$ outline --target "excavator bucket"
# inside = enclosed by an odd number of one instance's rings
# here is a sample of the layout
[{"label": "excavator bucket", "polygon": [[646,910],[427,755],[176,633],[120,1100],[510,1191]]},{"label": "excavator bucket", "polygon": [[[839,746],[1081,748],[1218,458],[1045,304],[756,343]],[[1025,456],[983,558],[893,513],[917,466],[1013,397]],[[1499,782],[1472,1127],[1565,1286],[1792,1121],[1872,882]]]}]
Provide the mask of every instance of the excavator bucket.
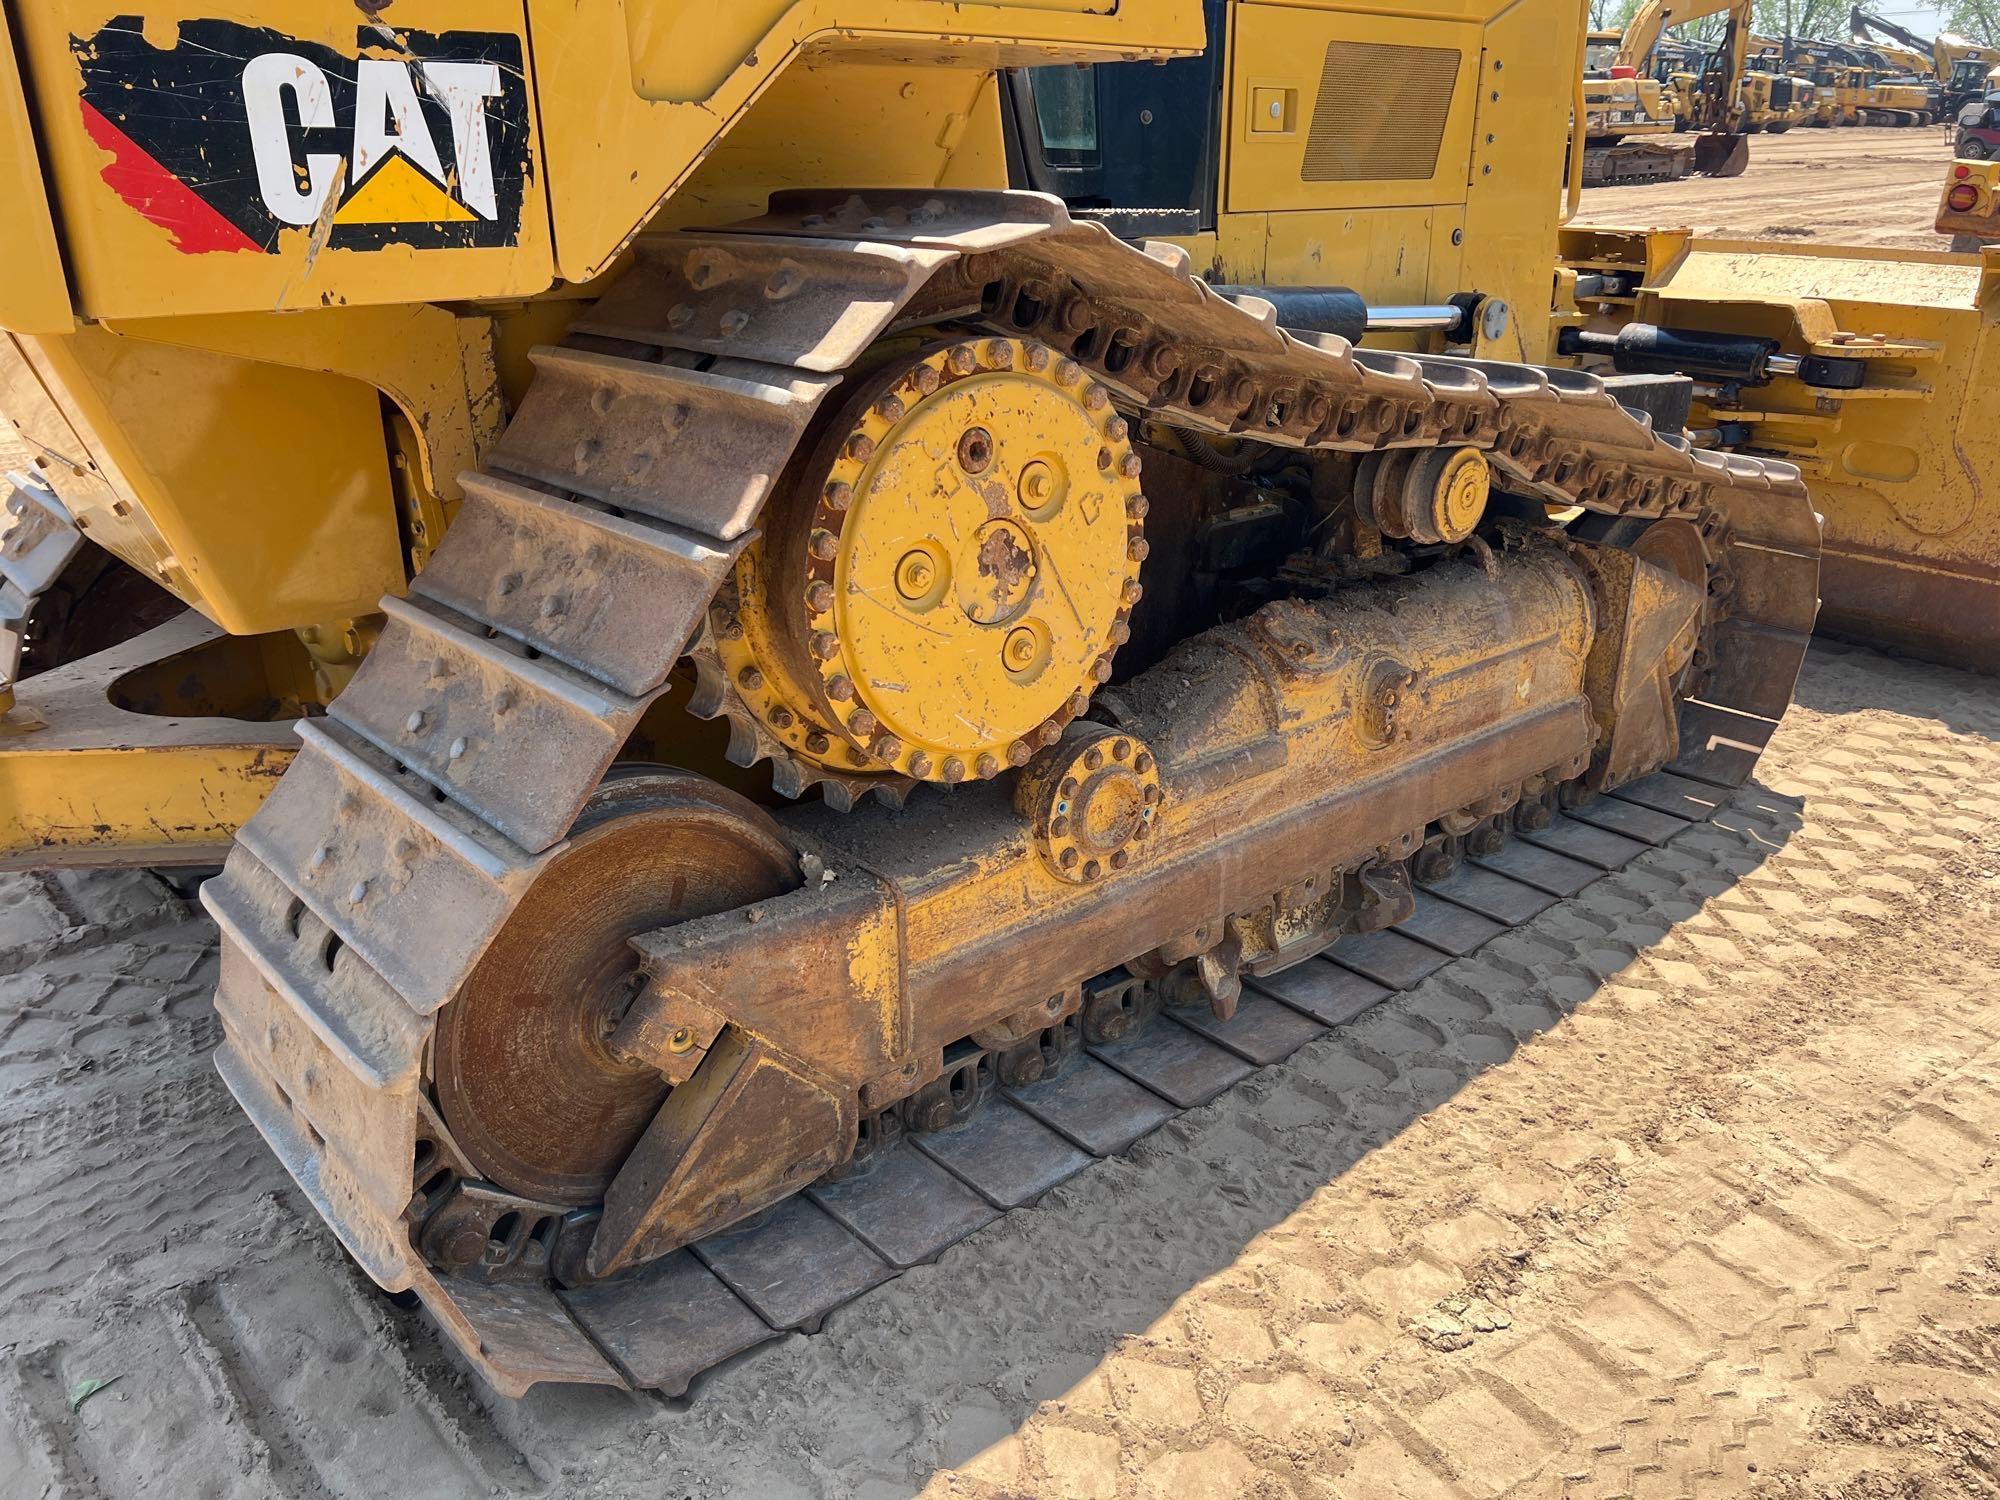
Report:
[{"label": "excavator bucket", "polygon": [[1694,146],[1695,171],[1702,175],[1717,177],[1738,177],[1747,169],[1749,157],[1749,142],[1747,136],[1736,134],[1713,133],[1700,136]]}]

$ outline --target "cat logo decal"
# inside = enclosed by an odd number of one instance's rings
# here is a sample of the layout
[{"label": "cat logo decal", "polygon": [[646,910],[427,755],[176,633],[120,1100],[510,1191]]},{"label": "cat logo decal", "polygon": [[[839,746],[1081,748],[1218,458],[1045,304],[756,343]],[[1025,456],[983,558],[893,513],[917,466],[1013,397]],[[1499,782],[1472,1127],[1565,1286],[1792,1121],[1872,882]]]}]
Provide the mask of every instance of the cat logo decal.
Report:
[{"label": "cat logo decal", "polygon": [[170,47],[155,46],[138,17],[122,17],[72,44],[83,77],[80,105],[85,130],[109,156],[102,170],[105,182],[185,253],[278,253],[286,231],[304,231],[328,249],[371,250],[397,243],[421,249],[503,247],[517,243],[531,167],[527,92],[521,39],[508,33],[451,32],[433,35],[370,25],[358,31],[356,56],[221,20],[182,22]]}]

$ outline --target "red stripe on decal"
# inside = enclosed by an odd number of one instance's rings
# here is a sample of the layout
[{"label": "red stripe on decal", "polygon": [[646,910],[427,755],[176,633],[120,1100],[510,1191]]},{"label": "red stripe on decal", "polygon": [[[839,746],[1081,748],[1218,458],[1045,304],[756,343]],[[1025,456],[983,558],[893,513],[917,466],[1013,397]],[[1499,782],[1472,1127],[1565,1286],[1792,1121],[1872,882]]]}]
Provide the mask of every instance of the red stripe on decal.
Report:
[{"label": "red stripe on decal", "polygon": [[132,208],[170,234],[175,248],[191,255],[219,251],[261,253],[262,248],[153,158],[87,100],[79,100],[86,131],[99,147],[112,153],[113,160],[102,168],[102,179]]}]

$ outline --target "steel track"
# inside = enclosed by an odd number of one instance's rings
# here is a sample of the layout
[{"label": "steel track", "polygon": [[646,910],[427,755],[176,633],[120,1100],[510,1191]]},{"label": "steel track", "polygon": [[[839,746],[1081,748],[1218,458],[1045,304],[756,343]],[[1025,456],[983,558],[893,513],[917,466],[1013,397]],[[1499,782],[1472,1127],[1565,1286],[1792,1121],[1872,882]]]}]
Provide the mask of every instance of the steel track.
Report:
[{"label": "steel track", "polygon": [[[386,598],[382,639],[325,717],[300,724],[301,752],[203,897],[223,932],[221,1073],[289,1169],[361,1264],[385,1288],[417,1290],[447,1333],[497,1388],[514,1395],[539,1379],[622,1383],[649,1366],[636,1344],[669,1339],[679,1297],[633,1292],[706,1263],[682,1256],[636,1280],[562,1297],[545,1286],[443,1282],[414,1254],[403,1216],[429,1108],[425,1070],[433,1024],[548,858],[697,633],[813,413],[855,358],[888,332],[941,323],[1044,341],[1078,361],[1125,411],[1203,431],[1244,435],[1276,446],[1357,453],[1443,444],[1481,447],[1509,491],[1606,514],[1690,518],[1721,543],[1700,700],[1681,703],[1682,772],[1705,785],[1740,784],[1784,711],[1816,606],[1818,527],[1790,466],[1693,452],[1626,411],[1594,376],[1514,365],[1379,353],[1284,334],[1265,303],[1213,293],[1172,246],[1138,250],[1032,194],[781,195],[768,217],[734,229],[664,236],[585,318],[567,346],[536,351],[537,380],[408,598]],[[725,697],[739,759],[772,758],[781,790],[802,792],[816,779]],[[823,788],[837,806],[865,789],[841,779]],[[572,1318],[581,1298],[599,1313],[592,1338]],[[1078,1077],[1126,1077],[1097,1054]]]},{"label": "steel track", "polygon": [[1103,1159],[1124,1153],[1158,1128],[1438,972],[1531,920],[1715,812],[1729,790],[1664,771],[1558,817],[1546,830],[1526,832],[1421,891],[1415,915],[1396,928],[1341,940],[1321,956],[1267,979],[1251,978],[1235,1016],[1224,1023],[1205,1011],[1166,1010],[1135,1036],[1084,1049],[1060,1075],[1024,1089],[1003,1090],[965,1125],[904,1138],[849,1179],[816,1185],[735,1229],[709,1237],[615,1283],[558,1294],[568,1315],[631,1385],[679,1396],[702,1371],[788,1331],[816,1332],[827,1313],[958,1243]]}]

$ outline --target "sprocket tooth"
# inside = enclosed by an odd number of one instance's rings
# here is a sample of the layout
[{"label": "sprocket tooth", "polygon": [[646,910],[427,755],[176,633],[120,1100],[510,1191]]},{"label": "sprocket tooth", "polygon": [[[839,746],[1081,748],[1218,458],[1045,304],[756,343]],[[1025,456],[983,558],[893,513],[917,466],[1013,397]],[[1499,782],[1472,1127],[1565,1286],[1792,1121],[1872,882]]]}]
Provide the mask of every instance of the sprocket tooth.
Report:
[{"label": "sprocket tooth", "polygon": [[705,622],[699,636],[687,653],[695,668],[696,682],[687,707],[693,715],[704,720],[712,720],[722,715],[728,700],[727,677],[712,640],[709,628]]},{"label": "sprocket tooth", "polygon": [[896,778],[892,780],[886,779],[873,789],[876,796],[885,806],[898,811],[905,806],[918,783],[908,778]]},{"label": "sprocket tooth", "polygon": [[798,763],[788,756],[772,761],[772,774],[773,786],[778,795],[793,800],[801,798],[809,787]]},{"label": "sprocket tooth", "polygon": [[745,768],[751,767],[769,754],[769,741],[759,731],[755,723],[735,704],[724,708],[729,728],[729,738],[725,756],[731,764]]}]

